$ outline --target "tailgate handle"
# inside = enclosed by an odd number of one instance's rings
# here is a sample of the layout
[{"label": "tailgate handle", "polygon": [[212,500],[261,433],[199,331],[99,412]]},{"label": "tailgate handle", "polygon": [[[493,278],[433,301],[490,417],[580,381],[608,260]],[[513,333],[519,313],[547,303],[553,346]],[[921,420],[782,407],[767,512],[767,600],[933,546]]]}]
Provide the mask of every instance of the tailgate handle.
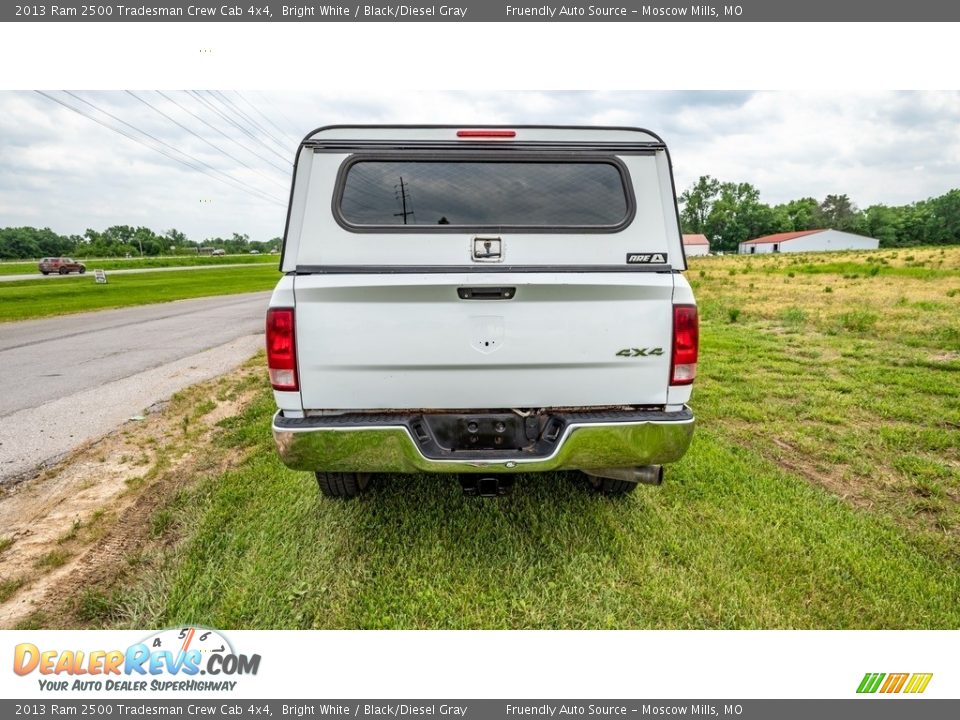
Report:
[{"label": "tailgate handle", "polygon": [[516,287],[460,287],[457,292],[460,299],[469,300],[497,300],[512,299],[516,291]]}]

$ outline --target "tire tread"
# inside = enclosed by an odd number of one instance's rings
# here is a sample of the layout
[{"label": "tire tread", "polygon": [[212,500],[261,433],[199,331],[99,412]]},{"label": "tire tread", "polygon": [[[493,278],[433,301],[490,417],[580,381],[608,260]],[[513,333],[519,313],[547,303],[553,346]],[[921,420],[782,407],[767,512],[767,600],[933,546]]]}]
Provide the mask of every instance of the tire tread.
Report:
[{"label": "tire tread", "polygon": [[321,493],[326,497],[347,499],[357,497],[367,489],[369,477],[361,473],[341,472],[317,472],[316,476]]}]

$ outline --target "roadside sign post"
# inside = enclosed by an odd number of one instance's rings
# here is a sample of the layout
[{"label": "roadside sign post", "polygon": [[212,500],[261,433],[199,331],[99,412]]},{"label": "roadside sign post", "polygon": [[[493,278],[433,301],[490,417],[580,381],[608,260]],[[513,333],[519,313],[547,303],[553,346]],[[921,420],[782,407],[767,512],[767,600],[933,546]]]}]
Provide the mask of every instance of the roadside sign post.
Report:
[{"label": "roadside sign post", "polygon": [[95,269],[94,273],[95,277],[95,282],[98,284],[107,284],[107,277],[105,271],[102,269]]}]

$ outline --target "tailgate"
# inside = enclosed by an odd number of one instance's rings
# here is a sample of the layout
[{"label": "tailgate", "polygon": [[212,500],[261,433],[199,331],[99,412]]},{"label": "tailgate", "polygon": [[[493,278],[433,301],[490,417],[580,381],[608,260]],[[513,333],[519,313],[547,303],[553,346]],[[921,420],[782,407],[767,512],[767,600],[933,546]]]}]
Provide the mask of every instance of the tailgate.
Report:
[{"label": "tailgate", "polygon": [[304,409],[470,409],[660,405],[666,404],[670,356],[673,278],[671,273],[470,273],[328,274],[299,275],[294,280],[300,384]]},{"label": "tailgate", "polygon": [[475,132],[439,127],[329,128],[313,134],[299,149],[281,268],[293,278],[300,386],[303,410],[398,409],[482,409],[665,405],[669,380],[674,273],[685,268],[668,154],[661,140],[648,132],[606,128],[521,128]]}]

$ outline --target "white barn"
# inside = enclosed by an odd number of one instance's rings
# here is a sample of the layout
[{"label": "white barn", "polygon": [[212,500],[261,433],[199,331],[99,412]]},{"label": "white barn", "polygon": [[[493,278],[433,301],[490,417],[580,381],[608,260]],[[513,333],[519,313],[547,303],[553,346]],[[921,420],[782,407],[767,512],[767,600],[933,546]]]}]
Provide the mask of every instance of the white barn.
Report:
[{"label": "white barn", "polygon": [[687,257],[708,255],[710,251],[709,239],[703,234],[682,234],[682,240],[685,254]]},{"label": "white barn", "polygon": [[831,229],[815,229],[813,230],[779,233],[741,242],[738,247],[739,254],[753,254],[787,252],[804,252],[878,249],[879,239]]}]

